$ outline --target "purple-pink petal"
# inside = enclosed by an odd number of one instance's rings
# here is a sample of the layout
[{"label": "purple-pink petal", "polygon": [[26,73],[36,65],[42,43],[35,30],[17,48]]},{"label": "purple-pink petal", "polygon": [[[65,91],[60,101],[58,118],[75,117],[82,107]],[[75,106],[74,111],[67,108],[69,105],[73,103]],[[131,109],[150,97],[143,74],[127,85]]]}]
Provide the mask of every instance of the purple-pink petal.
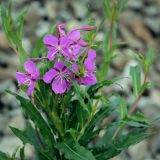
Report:
[{"label": "purple-pink petal", "polygon": [[68,38],[71,40],[76,42],[77,41],[81,38],[81,35],[79,30],[75,29],[76,30],[72,30],[72,31],[68,33]]},{"label": "purple-pink petal", "polygon": [[95,70],[96,66],[94,60],[91,60],[87,58],[84,62],[84,66],[86,71],[94,72],[93,71]]},{"label": "purple-pink petal", "polygon": [[80,38],[77,42],[80,46],[84,47],[88,46],[88,43],[85,41],[81,39]]},{"label": "purple-pink petal", "polygon": [[49,34],[45,36],[43,40],[44,44],[48,47],[54,46],[58,45],[58,38],[50,34]]},{"label": "purple-pink petal", "polygon": [[65,91],[69,89],[70,85],[70,83],[66,80],[61,77],[59,77],[55,79],[52,83],[52,90],[57,94],[61,94],[65,92]]},{"label": "purple-pink petal", "polygon": [[48,52],[47,57],[50,61],[53,61],[55,57],[55,56],[58,52],[59,51],[54,48],[50,48]]},{"label": "purple-pink petal", "polygon": [[31,96],[30,95],[34,89],[35,87],[35,81],[31,81],[31,82],[28,88],[27,92],[27,96]]},{"label": "purple-pink petal", "polygon": [[30,81],[29,77],[30,78],[27,74],[19,72],[16,72],[16,78],[18,82],[20,85],[25,84],[29,79]]},{"label": "purple-pink petal", "polygon": [[97,83],[96,75],[95,77],[94,73],[88,73],[86,76],[81,78],[81,84],[86,85],[84,86],[93,85]]},{"label": "purple-pink petal", "polygon": [[66,67],[65,63],[63,62],[56,62],[54,65],[54,69],[58,70],[59,72],[63,71]]},{"label": "purple-pink petal", "polygon": [[58,73],[55,69],[52,69],[48,71],[48,73],[47,71],[43,77],[44,82],[48,83],[47,84],[51,83],[51,82],[53,79]]},{"label": "purple-pink petal", "polygon": [[86,58],[93,60],[96,58],[96,54],[95,50],[91,49],[90,49],[88,53],[88,57]]},{"label": "purple-pink petal", "polygon": [[29,60],[25,62],[24,67],[27,72],[27,73],[31,74],[31,78],[36,79],[40,78],[39,77],[39,72],[36,66],[33,61]]},{"label": "purple-pink petal", "polygon": [[79,72],[78,65],[77,64],[73,64],[72,67],[73,70],[77,72]]},{"label": "purple-pink petal", "polygon": [[59,24],[57,27],[60,35],[60,37],[62,37],[66,36],[66,34],[64,30],[65,28],[65,24],[61,23],[63,24]]},{"label": "purple-pink petal", "polygon": [[68,47],[70,43],[70,40],[66,37],[60,37],[59,39],[60,45],[63,49],[63,47]]}]

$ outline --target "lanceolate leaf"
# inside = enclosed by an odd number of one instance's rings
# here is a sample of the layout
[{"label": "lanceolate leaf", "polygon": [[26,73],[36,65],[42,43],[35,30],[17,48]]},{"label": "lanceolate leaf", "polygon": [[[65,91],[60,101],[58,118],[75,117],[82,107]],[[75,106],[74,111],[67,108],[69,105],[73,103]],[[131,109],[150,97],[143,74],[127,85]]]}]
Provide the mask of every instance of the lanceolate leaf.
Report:
[{"label": "lanceolate leaf", "polygon": [[10,160],[9,156],[7,154],[0,151],[0,159],[3,160]]},{"label": "lanceolate leaf", "polygon": [[7,91],[11,94],[15,96],[16,96],[16,98],[20,101],[21,105],[21,106],[23,110],[32,120],[37,126],[39,128],[40,132],[46,141],[46,142],[51,148],[53,145],[53,136],[50,129],[48,125],[44,119],[41,115],[40,113],[31,102],[31,101],[17,94],[10,91]]},{"label": "lanceolate leaf", "polygon": [[154,133],[146,132],[145,130],[141,129],[135,129],[133,130],[127,134],[122,136],[121,134],[121,138],[116,138],[114,143],[107,145],[107,144],[102,147],[95,149],[94,152],[93,152],[96,158],[96,160],[104,160],[109,159],[117,155],[122,151],[126,149],[130,146],[138,143],[148,137],[152,135]]},{"label": "lanceolate leaf", "polygon": [[65,158],[69,160],[96,160],[92,153],[90,153],[92,152],[88,150],[82,146],[79,145],[81,144],[75,143],[70,143],[68,144],[64,142],[65,143],[58,143],[56,144],[56,148],[62,152],[63,153],[64,153]]},{"label": "lanceolate leaf", "polygon": [[121,119],[124,119],[127,115],[128,111],[127,113],[127,105],[124,99],[121,99],[120,102],[120,113]]},{"label": "lanceolate leaf", "polygon": [[98,90],[105,86],[108,86],[113,84],[115,82],[111,80],[104,80],[104,81],[97,83],[96,84],[89,87],[87,91],[91,98],[92,97],[93,97],[95,93],[97,93]]},{"label": "lanceolate leaf", "polygon": [[133,84],[133,91],[135,96],[138,97],[139,95],[139,94],[141,87],[141,70],[139,65],[135,66],[131,66],[130,69],[130,74],[132,78]]}]

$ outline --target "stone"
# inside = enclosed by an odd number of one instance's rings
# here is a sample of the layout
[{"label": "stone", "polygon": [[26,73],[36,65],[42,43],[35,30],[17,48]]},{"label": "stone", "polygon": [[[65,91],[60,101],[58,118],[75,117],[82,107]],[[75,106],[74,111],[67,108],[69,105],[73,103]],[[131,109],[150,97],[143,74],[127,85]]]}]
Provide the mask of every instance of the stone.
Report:
[{"label": "stone", "polygon": [[23,38],[22,41],[22,45],[25,50],[27,53],[28,54],[32,53],[31,52],[32,47],[31,44],[30,40],[27,38]]},{"label": "stone", "polygon": [[0,31],[0,49],[3,48],[8,48],[9,46],[8,41],[6,37],[4,32]]},{"label": "stone", "polygon": [[16,148],[22,144],[22,143],[18,138],[14,136],[15,137],[9,136],[7,136],[3,139],[2,140],[0,143],[0,151],[8,153],[11,155],[15,150]]},{"label": "stone", "polygon": [[137,0],[130,0],[132,1],[128,1],[126,7],[133,9],[142,9],[143,7],[143,1]]},{"label": "stone", "polygon": [[157,14],[157,17],[159,13],[160,15],[160,6],[158,5],[151,5],[144,8],[145,15],[146,14],[149,16],[156,16]]},{"label": "stone", "polygon": [[155,89],[153,90],[151,90],[151,97],[150,97],[154,103],[154,104],[160,108],[160,94],[159,90]]},{"label": "stone", "polygon": [[73,1],[72,4],[74,11],[74,12],[76,16],[76,17],[80,18],[84,18],[87,14],[88,10],[86,5],[84,4],[86,3],[81,3],[81,1]]},{"label": "stone", "polygon": [[129,154],[132,158],[132,160],[145,160],[145,157],[146,159],[148,155],[147,146],[148,146],[147,141],[143,140],[145,141],[143,141],[139,143],[134,146],[129,147],[128,152],[129,150]]},{"label": "stone", "polygon": [[50,28],[50,24],[47,22],[41,21],[38,23],[38,27],[36,31],[36,35],[39,37],[43,35],[48,32],[49,28]]},{"label": "stone", "polygon": [[144,22],[146,25],[147,26],[156,34],[160,34],[160,20],[159,16],[157,17],[150,17],[152,18],[148,17],[144,19]]},{"label": "stone", "polygon": [[144,48],[144,45],[142,41],[136,37],[134,36],[133,32],[130,31],[129,28],[125,27],[127,26],[121,25],[120,24],[119,29],[120,31],[124,40],[127,41],[129,46],[133,48],[140,49]]},{"label": "stone", "polygon": [[[9,126],[14,127],[19,129],[22,130],[25,128],[25,124],[24,117],[23,117],[20,109],[17,109],[15,113],[15,111],[13,112],[12,110],[12,114],[13,114],[11,118],[10,117],[8,124],[6,125]],[[10,128],[8,127],[7,128],[5,132],[7,135],[13,135],[13,134]]]},{"label": "stone", "polygon": [[59,11],[59,5],[57,1],[47,1],[45,4],[45,8],[48,16],[50,20],[54,20],[57,16],[57,14]]}]

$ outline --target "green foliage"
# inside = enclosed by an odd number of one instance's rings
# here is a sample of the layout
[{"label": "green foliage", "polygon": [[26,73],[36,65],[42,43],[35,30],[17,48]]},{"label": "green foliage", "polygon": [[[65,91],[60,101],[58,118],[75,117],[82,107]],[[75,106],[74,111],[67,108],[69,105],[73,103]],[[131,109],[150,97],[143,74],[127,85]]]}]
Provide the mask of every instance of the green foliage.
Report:
[{"label": "green foliage", "polygon": [[110,137],[106,137],[106,139],[103,139],[103,142],[104,140],[107,144],[104,145],[95,149],[94,151],[93,149],[93,154],[96,154],[96,156],[95,156],[97,160],[104,160],[109,159],[117,155],[122,151],[125,149],[126,149],[130,146],[140,142],[141,141],[146,138],[152,135],[154,133],[146,133],[146,131],[142,129],[137,129],[130,131],[128,134],[124,135],[124,134],[119,137],[121,138],[116,138],[116,140],[114,142],[110,143],[107,143],[108,142],[107,139],[108,138]]},{"label": "green foliage", "polygon": [[19,95],[12,92],[8,91],[10,93],[15,96],[16,96],[16,98],[20,101],[21,105],[22,108],[24,112],[35,124],[39,129],[41,133],[45,140],[46,144],[50,147],[54,146],[53,145],[53,138],[52,138],[53,136],[49,127],[47,123],[43,118],[39,111],[36,108],[31,102],[31,101]]},{"label": "green foliage", "polygon": [[[127,102],[126,100],[115,93],[103,94],[103,88],[115,85],[120,78],[106,79],[110,64],[115,56],[115,50],[126,43],[116,43],[117,24],[116,20],[127,2],[127,0],[122,0],[118,2],[115,0],[103,0],[105,13],[105,17],[100,23],[96,30],[86,32],[85,36],[89,43],[87,50],[91,47],[95,49],[99,48],[103,45],[103,53],[104,58],[99,70],[97,68],[98,81],[95,85],[89,86],[84,88],[72,80],[72,85],[70,90],[60,95],[52,92],[50,85],[44,83],[43,80],[38,80],[33,95],[28,99],[21,90],[18,94],[8,91],[11,94],[20,102],[20,105],[26,119],[26,128],[22,130],[10,126],[10,128],[15,135],[22,141],[22,144],[11,156],[0,151],[0,159],[9,160],[16,160],[17,150],[19,153],[20,160],[25,160],[25,145],[29,144],[33,146],[35,150],[36,160],[105,160],[113,157],[117,155],[122,151],[148,137],[154,133],[146,131],[151,127],[151,123],[147,120],[143,114],[139,113],[132,114],[128,113]],[[22,46],[23,28],[23,24],[27,9],[23,10],[16,19],[12,19],[11,3],[10,2],[7,9],[2,3],[1,8],[1,17],[4,30],[11,46],[19,56],[22,66],[28,57],[28,55]],[[136,103],[140,98],[144,90],[151,85],[145,80],[153,60],[153,51],[151,48],[145,56],[136,55],[139,65],[130,67],[130,73],[133,83],[133,91],[136,98]],[[43,39],[44,35],[42,35],[39,40],[31,55],[32,58],[36,58],[43,55],[46,51],[43,44]],[[106,18],[110,21],[109,28],[106,29],[105,38],[104,42],[94,42],[97,34],[103,25]],[[40,73],[42,75],[54,65],[55,61],[51,62],[43,61]],[[52,25],[48,33],[54,33],[57,25]],[[85,55],[79,63],[79,71],[82,67],[81,65],[88,53],[86,51]],[[95,19],[90,19],[87,25],[95,25]],[[145,73],[144,84],[141,80],[141,71]],[[71,68],[72,64],[66,62],[69,69]],[[117,129],[121,129],[114,138]],[[104,133],[102,137],[99,136],[102,131]],[[64,58],[60,57],[62,61]],[[78,72],[74,74],[77,76]]]},{"label": "green foliage", "polygon": [[0,151],[0,159],[5,160],[10,160],[9,155],[8,155],[5,153]]},{"label": "green foliage", "polygon": [[88,159],[92,160],[95,160],[95,158],[91,152],[92,151],[90,151],[86,149],[78,143],[74,143],[70,142],[69,143],[63,142],[62,143],[58,143],[56,144],[56,148],[62,152],[63,153],[64,153],[65,158],[69,160],[90,160]]},{"label": "green foliage", "polygon": [[133,84],[133,92],[136,97],[138,97],[140,92],[141,86],[141,69],[139,65],[135,66],[131,66],[130,69],[130,74],[132,78]]},{"label": "green foliage", "polygon": [[8,39],[8,41],[11,46],[19,57],[22,64],[25,62],[28,57],[28,55],[22,45],[23,27],[24,22],[24,18],[27,12],[27,9],[25,9],[13,20],[11,16],[12,11],[11,10],[11,0],[10,2],[7,9],[4,5],[3,3],[0,8],[1,8],[1,18],[3,27],[5,31],[6,36]]}]

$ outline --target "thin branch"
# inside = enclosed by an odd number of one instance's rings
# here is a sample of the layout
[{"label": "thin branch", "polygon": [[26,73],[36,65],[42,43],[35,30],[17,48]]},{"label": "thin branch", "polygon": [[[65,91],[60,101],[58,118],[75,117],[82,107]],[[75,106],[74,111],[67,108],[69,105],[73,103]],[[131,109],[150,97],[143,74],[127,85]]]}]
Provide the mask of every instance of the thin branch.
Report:
[{"label": "thin branch", "polygon": [[108,48],[109,50],[112,46],[113,37],[113,33],[114,21],[114,16],[112,15],[110,22],[110,32],[109,39]]},{"label": "thin branch", "polygon": [[[143,91],[139,96],[132,108],[128,114],[131,115],[135,112],[142,97]],[[114,140],[120,131],[123,127],[124,126],[121,126],[117,128],[117,129],[114,133],[112,137],[112,140]],[[145,73],[144,80],[143,84],[145,84],[147,79],[147,73]]]}]

